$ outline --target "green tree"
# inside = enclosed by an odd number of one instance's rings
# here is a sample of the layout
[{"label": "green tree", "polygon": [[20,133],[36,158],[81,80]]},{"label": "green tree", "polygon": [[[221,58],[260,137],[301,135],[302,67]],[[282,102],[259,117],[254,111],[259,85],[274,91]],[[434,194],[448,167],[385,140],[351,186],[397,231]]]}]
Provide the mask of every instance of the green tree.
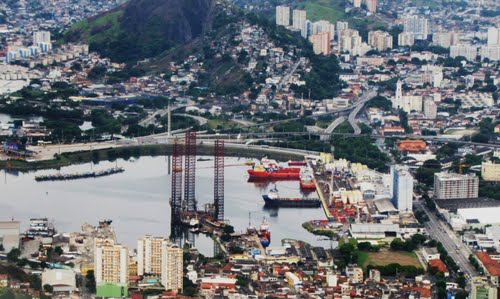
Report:
[{"label": "green tree", "polygon": [[50,284],[47,284],[43,285],[43,287],[44,291],[48,293],[52,293],[53,292],[53,288]]},{"label": "green tree", "polygon": [[93,270],[88,270],[85,277],[85,286],[88,291],[88,292],[92,293],[92,294],[96,292],[96,284],[94,272]]},{"label": "green tree", "polygon": [[7,260],[10,262],[17,262],[21,254],[21,253],[20,249],[16,248],[12,248],[10,252],[7,255]]}]

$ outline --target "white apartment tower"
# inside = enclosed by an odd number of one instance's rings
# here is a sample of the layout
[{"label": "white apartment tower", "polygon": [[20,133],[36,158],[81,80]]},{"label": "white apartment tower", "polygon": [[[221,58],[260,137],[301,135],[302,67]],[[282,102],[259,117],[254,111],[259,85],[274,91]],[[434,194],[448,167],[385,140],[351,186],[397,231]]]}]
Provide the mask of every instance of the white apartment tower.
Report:
[{"label": "white apartment tower", "polygon": [[36,31],[34,32],[33,33],[33,44],[36,45],[37,45],[41,43],[51,43],[51,33],[48,31]]},{"label": "white apartment tower", "polygon": [[162,242],[161,250],[162,254],[162,264],[161,281],[166,290],[170,290],[179,291],[183,289],[183,250],[176,244],[174,244],[166,240]]},{"label": "white apartment tower", "polygon": [[286,26],[284,27],[286,27],[290,25],[290,7],[286,6],[276,6],[276,25]]},{"label": "white apartment tower", "polygon": [[410,46],[410,47],[414,45],[414,34],[411,32],[403,32],[398,35],[398,46],[402,47],[406,46]]},{"label": "white apartment tower", "polygon": [[307,21],[306,15],[306,11],[304,10],[299,10],[295,9],[297,10],[293,10],[293,20],[292,18],[293,23],[292,25],[294,29],[302,31],[306,29],[306,19]]},{"label": "white apartment tower", "polygon": [[391,170],[392,174],[393,183],[392,194],[392,202],[397,209],[398,209],[399,213],[405,213],[412,212],[413,194],[413,177],[405,167],[399,166],[392,166]]},{"label": "white apartment tower", "polygon": [[348,22],[338,21],[337,21],[336,26],[337,32],[337,34],[338,40],[342,34],[342,31],[348,29]]},{"label": "white apartment tower", "polygon": [[432,99],[426,99],[424,102],[423,110],[424,114],[427,119],[436,119],[437,115],[437,106],[434,100]]},{"label": "white apartment tower", "polygon": [[458,40],[455,32],[440,32],[438,33],[434,33],[432,37],[432,40],[433,44],[444,48],[449,48],[449,47],[458,43]]},{"label": "white apartment tower", "polygon": [[469,61],[476,61],[476,59],[478,52],[478,47],[474,45],[464,44],[458,44],[450,47],[450,57],[453,58],[460,56],[466,57],[465,58]]},{"label": "white apartment tower", "polygon": [[440,199],[474,198],[478,198],[478,192],[479,180],[477,176],[470,174],[464,175],[453,173],[439,172],[441,173],[435,173],[434,178],[434,194],[435,198]]},{"label": "white apartment tower", "polygon": [[500,28],[490,27],[489,29],[488,27],[487,38],[487,45],[490,46],[495,46],[500,45]]},{"label": "white apartment tower", "polygon": [[375,30],[377,31],[370,31],[368,34],[368,44],[374,48],[378,49],[378,50],[382,51],[393,48],[393,37],[387,32],[379,30]]},{"label": "white apartment tower", "polygon": [[166,238],[146,236],[142,239],[138,240],[137,249],[138,275],[161,275],[162,269],[162,244],[165,239]]},{"label": "white apartment tower", "polygon": [[129,258],[128,249],[126,246],[115,244],[101,244],[95,246],[94,257],[94,263],[95,279],[97,284],[101,283],[105,283],[128,284],[129,276]]},{"label": "white apartment tower", "polygon": [[428,21],[426,18],[414,15],[409,15],[411,16],[406,16],[404,19],[404,32],[410,32],[414,34],[414,38],[417,40],[423,40],[427,39],[428,33],[429,35]]}]

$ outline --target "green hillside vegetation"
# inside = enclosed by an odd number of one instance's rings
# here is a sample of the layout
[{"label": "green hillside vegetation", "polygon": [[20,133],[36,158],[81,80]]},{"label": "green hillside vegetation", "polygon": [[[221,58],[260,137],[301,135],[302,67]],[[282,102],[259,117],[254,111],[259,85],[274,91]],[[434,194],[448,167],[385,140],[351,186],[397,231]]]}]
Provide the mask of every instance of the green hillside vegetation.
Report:
[{"label": "green hillside vegetation", "polygon": [[382,30],[387,30],[387,25],[374,17],[367,17],[364,11],[362,12],[358,9],[354,9],[347,13],[345,11],[346,8],[344,0],[305,0],[298,3],[298,7],[307,11],[307,18],[312,21],[326,20],[335,25],[337,21],[346,21],[349,23],[349,27],[358,30],[363,38],[367,39],[368,31],[381,29]]},{"label": "green hillside vegetation", "polygon": [[299,4],[299,8],[307,10],[307,18],[313,21],[323,20],[327,20],[334,24],[338,21],[346,19],[345,8],[344,4],[342,0],[307,0]]}]

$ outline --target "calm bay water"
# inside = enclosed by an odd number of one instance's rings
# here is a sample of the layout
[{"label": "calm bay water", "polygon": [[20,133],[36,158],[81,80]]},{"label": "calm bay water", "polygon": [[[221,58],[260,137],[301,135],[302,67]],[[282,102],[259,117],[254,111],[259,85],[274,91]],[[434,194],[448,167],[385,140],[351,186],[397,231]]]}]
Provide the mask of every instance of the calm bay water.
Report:
[{"label": "calm bay water", "polygon": [[[119,241],[135,248],[137,239],[147,234],[162,236],[170,236],[170,177],[167,173],[168,167],[166,157],[142,157],[137,160],[118,160],[117,165],[126,168],[124,173],[102,178],[55,182],[37,182],[33,179],[36,175],[57,173],[57,170],[47,170],[25,173],[2,173],[0,188],[0,220],[14,219],[22,221],[22,230],[26,229],[30,218],[39,217],[48,217],[60,232],[80,231],[82,224],[86,222],[95,225],[102,219],[112,219]],[[237,231],[245,231],[250,221],[252,226],[258,227],[265,217],[270,225],[272,234],[272,246],[278,246],[283,238],[301,239],[312,244],[330,247],[330,241],[323,241],[304,230],[300,225],[308,220],[325,218],[322,209],[299,209],[287,208],[276,210],[263,210],[264,203],[261,196],[276,185],[281,196],[301,196],[298,181],[282,181],[274,183],[249,183],[246,171],[249,167],[244,165],[245,159],[227,157],[225,161],[225,216]],[[213,161],[197,161],[196,193],[200,209],[205,204],[213,201]],[[214,253],[212,240],[199,234],[196,238],[195,246],[203,253],[210,256]],[[91,171],[91,164],[63,167],[61,173]],[[105,161],[93,166],[94,171],[115,166],[115,162]],[[314,192],[311,196],[317,196]]]}]

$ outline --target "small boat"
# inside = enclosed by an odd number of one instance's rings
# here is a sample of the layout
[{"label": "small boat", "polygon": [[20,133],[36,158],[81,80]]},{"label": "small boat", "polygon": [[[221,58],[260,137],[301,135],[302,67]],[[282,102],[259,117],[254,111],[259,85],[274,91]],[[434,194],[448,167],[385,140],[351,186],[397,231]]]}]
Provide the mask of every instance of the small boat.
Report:
[{"label": "small boat", "polygon": [[256,163],[252,160],[247,160],[245,163],[245,165],[250,166],[254,166],[255,164]]},{"label": "small boat", "polygon": [[312,174],[310,170],[305,170],[301,172],[300,177],[300,185],[301,189],[308,189],[312,190],[316,189],[316,185],[313,178]]},{"label": "small boat", "polygon": [[262,246],[265,248],[269,246],[271,241],[271,236],[270,227],[265,218],[264,218],[262,223],[258,232],[258,236]]}]

